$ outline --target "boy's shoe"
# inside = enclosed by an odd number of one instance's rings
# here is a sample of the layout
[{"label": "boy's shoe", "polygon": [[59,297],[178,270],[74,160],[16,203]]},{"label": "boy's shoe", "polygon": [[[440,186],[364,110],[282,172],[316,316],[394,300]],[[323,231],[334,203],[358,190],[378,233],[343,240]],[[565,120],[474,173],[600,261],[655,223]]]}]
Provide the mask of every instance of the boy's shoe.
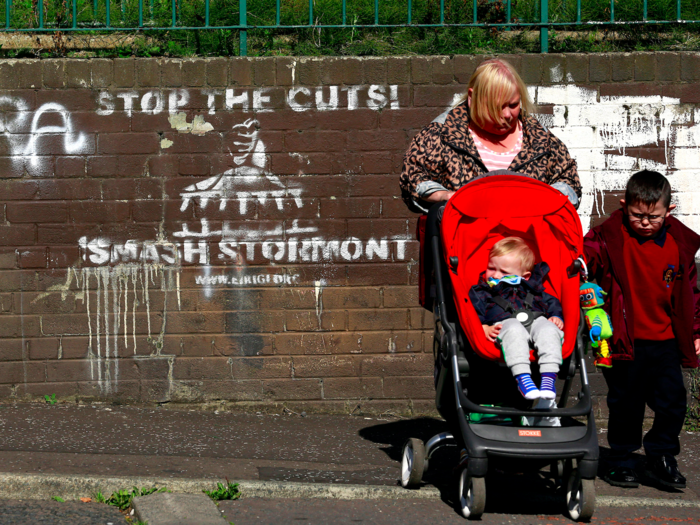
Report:
[{"label": "boy's shoe", "polygon": [[628,488],[638,488],[640,483],[639,481],[639,477],[635,471],[628,467],[610,467],[602,477],[604,481],[613,486]]},{"label": "boy's shoe", "polygon": [[649,475],[661,484],[668,487],[680,489],[686,488],[686,478],[680,472],[675,457],[668,455],[653,457],[647,457],[647,468]]},{"label": "boy's shoe", "polygon": [[540,398],[540,390],[536,386],[532,380],[531,376],[528,372],[523,374],[520,374],[515,377],[520,393],[528,400],[535,400]]},{"label": "boy's shoe", "polygon": [[552,400],[556,398],[555,382],[557,375],[556,373],[541,373],[541,378],[540,397],[543,399]]}]

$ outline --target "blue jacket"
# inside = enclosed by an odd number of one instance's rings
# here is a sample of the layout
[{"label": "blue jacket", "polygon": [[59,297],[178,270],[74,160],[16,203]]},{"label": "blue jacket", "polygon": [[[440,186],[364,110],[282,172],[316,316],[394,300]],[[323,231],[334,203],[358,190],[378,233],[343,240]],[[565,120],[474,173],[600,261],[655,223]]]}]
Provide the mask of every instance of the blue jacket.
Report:
[{"label": "blue jacket", "polygon": [[526,308],[525,300],[529,292],[533,296],[532,311],[544,313],[546,317],[558,317],[563,320],[563,311],[559,300],[545,292],[543,282],[545,277],[549,272],[549,267],[546,262],[535,264],[529,279],[523,279],[519,285],[515,286],[500,281],[494,288],[490,287],[485,278],[485,272],[481,273],[478,284],[472,287],[469,292],[470,299],[482,324],[491,325],[511,317],[512,313],[504,310],[493,301],[494,293],[513,305],[517,309]]}]

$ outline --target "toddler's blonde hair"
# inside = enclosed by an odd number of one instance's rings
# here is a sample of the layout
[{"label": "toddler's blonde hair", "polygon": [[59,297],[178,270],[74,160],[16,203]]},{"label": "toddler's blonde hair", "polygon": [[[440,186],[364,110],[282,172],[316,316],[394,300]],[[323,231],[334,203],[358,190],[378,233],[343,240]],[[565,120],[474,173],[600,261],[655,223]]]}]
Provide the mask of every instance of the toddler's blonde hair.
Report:
[{"label": "toddler's blonde hair", "polygon": [[533,252],[523,239],[518,237],[507,237],[497,242],[491,249],[489,253],[489,258],[495,257],[499,257],[504,255],[513,253],[519,260],[522,273],[530,272],[534,266],[535,261],[535,257]]}]

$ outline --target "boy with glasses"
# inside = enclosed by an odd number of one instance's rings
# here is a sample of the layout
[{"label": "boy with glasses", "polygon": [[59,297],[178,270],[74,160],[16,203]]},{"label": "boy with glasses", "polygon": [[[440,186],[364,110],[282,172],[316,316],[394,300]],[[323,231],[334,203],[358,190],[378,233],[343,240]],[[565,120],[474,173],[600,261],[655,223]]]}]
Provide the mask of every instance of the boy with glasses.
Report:
[{"label": "boy with glasses", "polygon": [[[609,389],[607,400],[609,412],[608,437],[611,453],[603,479],[612,485],[624,487],[639,487],[639,477],[634,469],[633,452],[644,446],[648,473],[662,485],[684,489],[687,481],[679,471],[675,457],[681,452],[679,438],[686,412],[686,397],[681,368],[697,368],[700,351],[700,292],[697,287],[696,253],[700,247],[700,237],[669,214],[676,206],[670,204],[671,188],[667,179],[657,172],[644,170],[633,175],[628,182],[624,200],[620,201],[621,207],[603,223],[589,232],[584,239],[584,251],[589,273],[609,296],[605,306],[613,324],[612,351],[613,367],[602,370]],[[655,413],[652,429],[641,439],[646,404]]]}]

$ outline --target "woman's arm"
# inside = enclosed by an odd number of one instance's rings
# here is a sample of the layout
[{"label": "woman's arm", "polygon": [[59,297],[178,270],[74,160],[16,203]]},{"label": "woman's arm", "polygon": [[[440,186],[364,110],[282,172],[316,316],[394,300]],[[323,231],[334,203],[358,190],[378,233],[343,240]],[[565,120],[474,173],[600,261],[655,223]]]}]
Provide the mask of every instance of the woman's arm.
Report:
[{"label": "woman's arm", "polygon": [[575,208],[578,208],[582,194],[582,188],[577,169],[576,161],[571,157],[565,145],[557,138],[550,134],[550,149],[552,154],[548,164],[548,170],[550,177],[548,183],[560,191],[569,198]]},{"label": "woman's arm", "polygon": [[441,125],[437,123],[431,123],[415,136],[405,154],[402,172],[400,178],[400,185],[403,199],[410,208],[423,202],[432,203],[447,200],[452,192],[443,187],[438,179],[439,167],[439,162],[434,159],[442,146],[439,136]]},{"label": "woman's arm", "polygon": [[453,196],[455,192],[448,190],[440,190],[434,192],[426,196],[421,199],[429,203],[433,203],[445,201],[449,200]]}]

